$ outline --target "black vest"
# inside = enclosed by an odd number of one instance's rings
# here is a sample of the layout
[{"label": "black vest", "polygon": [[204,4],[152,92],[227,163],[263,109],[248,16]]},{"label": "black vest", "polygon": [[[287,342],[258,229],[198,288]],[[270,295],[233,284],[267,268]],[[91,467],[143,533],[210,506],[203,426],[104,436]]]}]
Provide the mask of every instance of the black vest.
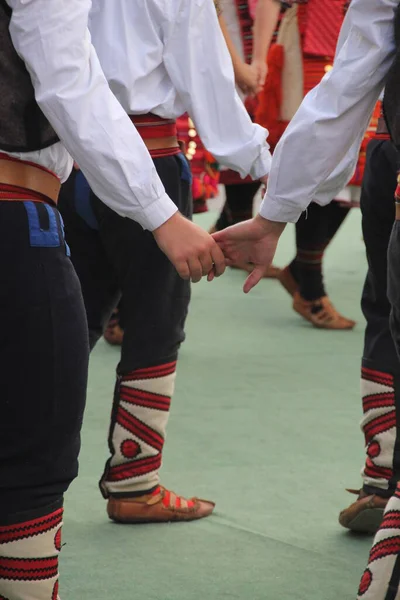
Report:
[{"label": "black vest", "polygon": [[397,50],[395,58],[388,74],[385,90],[383,105],[384,114],[387,126],[393,143],[400,151],[400,3],[395,14],[394,26],[395,28],[395,39]]},{"label": "black vest", "polygon": [[12,12],[5,0],[0,0],[0,150],[12,152],[28,152],[43,149],[57,142],[58,138],[51,126],[35,101],[34,92],[30,76],[23,62],[15,51],[9,32],[9,26]]}]

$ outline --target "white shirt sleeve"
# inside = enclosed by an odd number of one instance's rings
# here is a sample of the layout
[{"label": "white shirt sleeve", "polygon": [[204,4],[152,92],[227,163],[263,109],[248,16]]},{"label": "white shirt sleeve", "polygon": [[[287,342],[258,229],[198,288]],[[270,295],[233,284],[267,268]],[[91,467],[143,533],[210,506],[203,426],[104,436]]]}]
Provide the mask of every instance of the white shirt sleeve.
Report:
[{"label": "white shirt sleeve", "polygon": [[262,216],[274,221],[296,222],[305,208],[323,189],[325,180],[332,174],[337,182],[337,189],[331,188],[329,193],[338,193],[346,176],[338,177],[335,170],[339,163],[346,164],[346,155],[352,146],[359,146],[372,114],[373,109],[384,86],[386,75],[392,63],[395,49],[394,38],[394,13],[399,0],[352,0],[340,36],[333,68],[316,88],[307,95],[277,147],[273,158],[267,193],[260,210]]},{"label": "white shirt sleeve", "polygon": [[32,79],[38,104],[71,154],[77,162],[87,178],[94,192],[112,209],[120,215],[136,220],[146,229],[153,230],[170,218],[178,210],[166,193],[149,154],[137,131],[109,88],[92,45],[87,27],[91,0],[6,0],[13,11],[10,26],[10,32],[15,48],[24,61]]},{"label": "white shirt sleeve", "polygon": [[205,146],[222,164],[237,171],[244,177],[249,174],[256,180],[269,172],[271,158],[266,140],[268,131],[252,122],[235,89],[234,75],[231,59],[220,28],[213,0],[198,0],[194,1],[180,0],[175,23],[170,25],[166,35],[164,62],[169,75],[194,123]]}]

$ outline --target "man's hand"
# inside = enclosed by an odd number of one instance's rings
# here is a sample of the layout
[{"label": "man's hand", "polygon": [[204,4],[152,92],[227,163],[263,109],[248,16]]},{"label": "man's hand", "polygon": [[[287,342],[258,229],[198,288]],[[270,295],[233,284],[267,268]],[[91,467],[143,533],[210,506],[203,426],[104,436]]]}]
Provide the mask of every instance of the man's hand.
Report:
[{"label": "man's hand", "polygon": [[285,228],[286,224],[269,221],[258,215],[255,218],[233,226],[214,234],[213,237],[221,248],[226,258],[228,265],[234,262],[245,262],[254,264],[254,269],[245,282],[243,289],[247,294],[263,277],[267,268],[271,265],[280,236]]},{"label": "man's hand", "polygon": [[183,279],[189,279],[193,282],[198,282],[204,276],[208,276],[209,281],[223,274],[226,267],[224,255],[219,247],[209,234],[198,226],[187,219],[178,212],[174,214],[171,218],[153,232],[154,237],[159,247],[167,256]]}]

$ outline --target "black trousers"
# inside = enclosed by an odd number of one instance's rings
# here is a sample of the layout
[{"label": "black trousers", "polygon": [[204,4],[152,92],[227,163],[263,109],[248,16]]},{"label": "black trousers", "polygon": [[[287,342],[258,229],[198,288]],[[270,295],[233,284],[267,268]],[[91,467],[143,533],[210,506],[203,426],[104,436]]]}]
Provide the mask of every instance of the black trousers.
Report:
[{"label": "black trousers", "polygon": [[[389,448],[394,457],[389,457],[392,464],[392,475],[388,481],[388,489],[386,493],[373,485],[364,485],[364,490],[368,493],[376,493],[382,496],[391,496],[400,477],[400,365],[390,330],[389,320],[391,308],[389,300],[393,303],[395,326],[393,331],[396,336],[396,322],[398,339],[400,339],[399,323],[396,319],[400,309],[400,295],[396,296],[396,289],[399,295],[400,283],[393,274],[398,274],[399,245],[396,252],[396,235],[397,227],[395,227],[391,245],[392,277],[388,277],[388,246],[394,220],[394,194],[396,186],[396,174],[398,166],[398,154],[389,141],[373,140],[368,145],[366,166],[361,197],[362,225],[368,263],[368,270],[363,291],[361,305],[363,313],[367,321],[362,362],[363,376],[379,384],[387,375],[392,379],[390,386],[394,393],[394,406],[396,437],[393,449],[391,441]],[[373,417],[368,423],[369,430],[384,449],[384,438],[379,436],[386,436],[378,417],[375,424]],[[374,408],[374,401],[370,396],[367,402]]]},{"label": "black trousers", "polygon": [[56,209],[42,203],[0,201],[0,304],[2,319],[0,336],[0,524],[12,523],[43,515],[48,509],[61,505],[63,494],[77,473],[80,442],[80,430],[83,416],[87,379],[88,351],[87,326],[79,282],[67,253],[59,215]]},{"label": "black trousers", "polygon": [[[59,207],[64,219],[66,238],[71,250],[71,257],[81,283],[89,326],[90,345],[92,349],[106,327],[111,313],[118,303],[124,332],[119,373],[124,374],[142,367],[156,365],[176,359],[179,347],[184,339],[184,326],[190,298],[190,283],[181,279],[172,264],[159,249],[152,234],[130,219],[121,217],[111,210],[91,192],[80,172],[75,172],[62,188]],[[191,177],[187,161],[182,155],[154,159],[155,165],[167,192],[185,216],[191,217],[192,205],[190,193]]]},{"label": "black trousers", "polygon": [[387,256],[389,241],[395,217],[394,200],[394,194],[396,186],[396,175],[398,156],[396,151],[389,141],[373,140],[369,144],[367,150],[367,161],[361,197],[362,225],[368,264],[368,270],[363,291],[361,305],[363,313],[367,321],[363,353],[364,361],[371,361],[378,369],[398,369],[398,361],[389,326],[390,305],[387,293],[387,273],[388,269]]}]

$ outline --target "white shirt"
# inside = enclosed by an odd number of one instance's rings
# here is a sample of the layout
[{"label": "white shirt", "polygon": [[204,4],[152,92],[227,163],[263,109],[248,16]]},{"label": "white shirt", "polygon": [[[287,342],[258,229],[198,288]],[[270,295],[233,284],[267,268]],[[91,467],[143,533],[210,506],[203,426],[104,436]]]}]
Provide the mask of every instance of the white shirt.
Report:
[{"label": "white shirt", "polygon": [[326,205],[348,182],[356,164],[359,146],[372,114],[373,109],[385,84],[385,78],[392,63],[395,49],[394,36],[394,11],[398,5],[398,0],[352,0],[340,34],[337,52],[333,68],[323,79],[319,85],[307,95],[274,152],[267,193],[260,210],[261,216],[279,222],[296,222],[305,208],[314,200]]},{"label": "white shirt", "polygon": [[[163,223],[177,211],[176,206],[166,194],[147,150],[135,128],[109,88],[92,45],[87,27],[91,0],[33,0],[6,0],[13,10],[10,31],[14,45],[30,72],[38,103],[70,153],[79,164],[95,193],[119,214],[136,220],[145,228],[154,229]],[[52,148],[38,153],[36,162],[54,170],[63,180],[71,164],[68,154],[58,145],[57,149]],[[35,155],[29,152],[29,159],[35,161]]]},{"label": "white shirt", "polygon": [[[126,113],[144,113],[152,111],[161,116],[176,117],[186,111],[191,113],[205,144],[220,161],[236,169],[244,176],[251,174],[253,178],[259,178],[269,172],[270,160],[265,130],[252,124],[234,91],[233,70],[220,30],[212,0],[149,0],[103,1],[94,3],[92,25],[94,36],[112,87],[125,110],[119,104],[108,87],[87,29],[90,0],[52,0],[50,9],[48,0],[6,0],[13,10],[10,31],[14,45],[30,72],[38,103],[70,153],[78,163],[96,194],[117,213],[137,221],[145,228],[153,230],[162,224],[176,212],[176,206],[166,194],[145,146]],[[63,181],[71,168],[71,159],[60,145],[52,148],[20,157],[34,161],[53,170]]]},{"label": "white shirt", "polygon": [[252,123],[235,90],[233,67],[219,24],[213,0],[94,0],[89,23],[93,43],[110,86],[125,110],[131,115],[151,112],[162,117],[176,118],[188,111],[204,144],[220,163],[237,171],[244,177],[250,174],[255,180],[268,173],[271,159],[266,140],[267,130]]}]

